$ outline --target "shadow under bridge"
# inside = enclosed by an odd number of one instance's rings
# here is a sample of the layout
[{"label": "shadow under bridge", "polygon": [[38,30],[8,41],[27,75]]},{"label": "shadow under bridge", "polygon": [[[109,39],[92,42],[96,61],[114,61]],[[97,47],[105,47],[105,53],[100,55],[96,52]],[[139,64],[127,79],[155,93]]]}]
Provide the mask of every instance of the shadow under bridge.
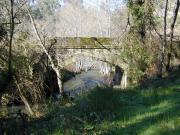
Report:
[{"label": "shadow under bridge", "polygon": [[[81,72],[87,72],[91,70],[94,70],[99,71],[100,75],[107,79],[104,79],[104,80],[106,84],[112,85],[115,87],[119,87],[123,89],[127,87],[127,65],[122,62],[121,62],[116,59],[116,61],[113,60],[113,56],[111,54],[105,53],[100,53],[89,51],[82,51],[82,50],[80,51],[75,53],[69,54],[71,55],[66,55],[63,60],[63,67],[68,70],[71,71],[80,73]],[[61,62],[62,64],[62,61]]]}]

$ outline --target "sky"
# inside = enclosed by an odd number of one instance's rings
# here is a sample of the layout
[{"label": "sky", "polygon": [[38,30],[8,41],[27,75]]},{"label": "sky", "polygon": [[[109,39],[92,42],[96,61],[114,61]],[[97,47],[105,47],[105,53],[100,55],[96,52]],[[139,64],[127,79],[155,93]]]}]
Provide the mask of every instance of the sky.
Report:
[{"label": "sky", "polygon": [[[95,7],[99,7],[100,6],[102,2],[109,1],[107,0],[83,0],[84,4],[84,6],[91,7],[91,6]],[[123,5],[124,1],[123,3],[124,0],[109,0],[110,6],[112,10]],[[59,0],[61,5],[65,5],[64,4],[63,0]]]},{"label": "sky", "polygon": [[101,6],[99,5],[103,2],[109,1],[109,2],[111,9],[115,9],[117,7],[121,6],[123,4],[123,0],[84,0],[84,2],[86,5],[87,6],[98,6],[96,7]]}]

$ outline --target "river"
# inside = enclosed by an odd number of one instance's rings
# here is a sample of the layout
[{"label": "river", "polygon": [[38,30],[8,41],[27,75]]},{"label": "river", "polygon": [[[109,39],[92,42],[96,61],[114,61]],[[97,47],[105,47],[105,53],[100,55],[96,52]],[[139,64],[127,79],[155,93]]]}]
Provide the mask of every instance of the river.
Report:
[{"label": "river", "polygon": [[99,72],[98,70],[90,70],[86,72],[82,72],[82,73],[75,76],[75,77],[68,81],[64,83],[64,91],[67,93],[69,93],[69,96],[73,96],[74,98],[74,96],[88,91],[92,89],[97,86],[102,86],[106,84],[107,84],[107,77]]}]

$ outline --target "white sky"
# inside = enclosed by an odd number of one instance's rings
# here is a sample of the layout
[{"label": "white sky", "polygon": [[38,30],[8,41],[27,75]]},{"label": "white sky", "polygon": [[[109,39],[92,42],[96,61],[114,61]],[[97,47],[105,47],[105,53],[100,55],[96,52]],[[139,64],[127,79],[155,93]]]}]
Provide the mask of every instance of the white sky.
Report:
[{"label": "white sky", "polygon": [[[98,6],[96,7],[101,6],[99,5],[103,2],[106,2],[108,0],[84,0],[84,4],[87,6]],[[109,0],[110,5],[111,9],[113,9],[117,7],[119,7],[123,4],[123,0]]]},{"label": "white sky", "polygon": [[[90,7],[89,6],[99,7],[101,3],[106,1],[108,0],[83,0],[84,4],[84,6]],[[123,4],[124,2],[123,1],[125,0],[109,0],[111,9],[116,9],[114,8],[119,7],[125,4]],[[63,0],[59,0],[60,4],[63,5],[64,5],[64,4]]]}]

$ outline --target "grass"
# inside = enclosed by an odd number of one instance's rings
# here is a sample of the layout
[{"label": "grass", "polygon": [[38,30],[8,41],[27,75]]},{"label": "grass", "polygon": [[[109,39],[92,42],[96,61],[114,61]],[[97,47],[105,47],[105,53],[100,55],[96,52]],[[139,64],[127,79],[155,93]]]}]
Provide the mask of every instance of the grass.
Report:
[{"label": "grass", "polygon": [[80,134],[89,135],[93,135],[97,134],[106,135],[179,135],[180,133],[180,80],[179,71],[178,71],[167,78],[162,80],[157,80],[150,83],[152,84],[145,88],[133,88],[125,90],[114,89],[106,88],[98,88],[86,94],[79,97],[74,101],[67,102],[63,107],[58,104],[48,107],[49,111],[43,117],[31,119],[25,123],[20,123],[15,120],[11,120],[10,124],[6,125],[5,128],[7,134],[19,135],[23,134],[32,135],[82,135]]}]

